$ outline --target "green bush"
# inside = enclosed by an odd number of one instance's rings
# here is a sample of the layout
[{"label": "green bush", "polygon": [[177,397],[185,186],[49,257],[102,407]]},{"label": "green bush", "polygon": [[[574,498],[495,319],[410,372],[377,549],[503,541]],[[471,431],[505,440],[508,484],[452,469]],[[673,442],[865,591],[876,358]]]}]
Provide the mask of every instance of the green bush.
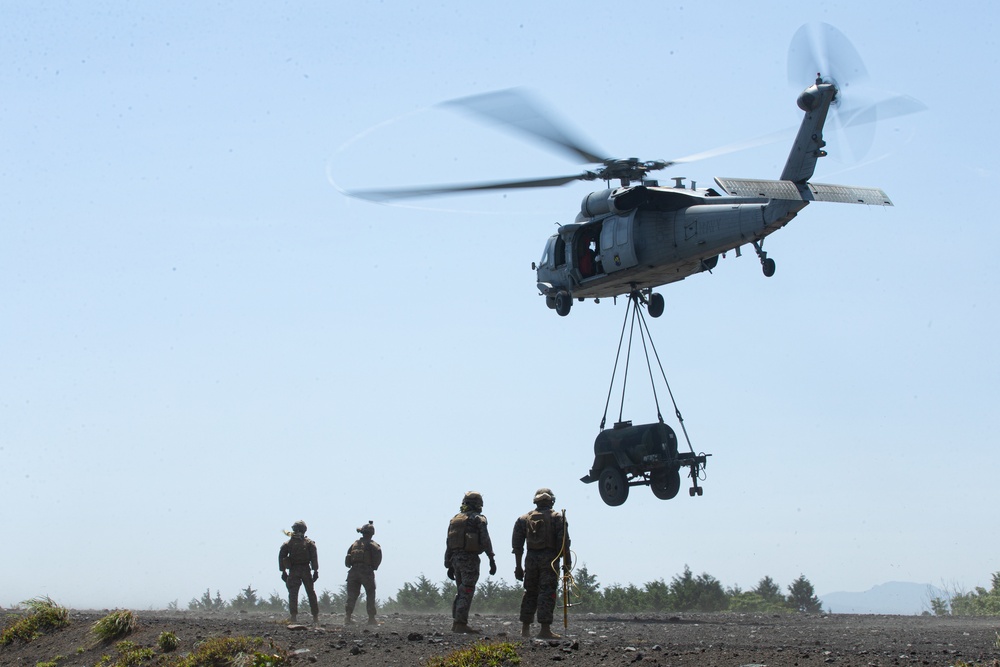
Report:
[{"label": "green bush", "polygon": [[146,661],[151,660],[155,655],[153,648],[144,648],[137,646],[134,642],[127,640],[123,640],[114,645],[118,655],[115,659],[108,655],[104,655],[95,667],[136,667]]},{"label": "green bush", "polygon": [[167,631],[163,631],[158,637],[157,644],[161,651],[165,653],[172,652],[178,648],[179,644],[179,640],[175,633]]},{"label": "green bush", "polygon": [[208,639],[198,644],[192,653],[176,663],[176,667],[214,667],[224,665],[245,665],[249,667],[272,667],[287,663],[287,654],[270,642],[265,646],[264,640],[258,637],[239,636],[235,637],[219,637]]},{"label": "green bush", "polygon": [[456,650],[442,657],[431,657],[427,662],[427,667],[505,667],[520,664],[520,658],[517,654],[515,644],[508,642],[497,642],[491,643],[480,641],[470,647]]},{"label": "green bush", "polygon": [[15,615],[9,623],[5,625],[0,635],[0,646],[7,646],[16,640],[30,642],[48,631],[55,630],[69,625],[68,610],[58,605],[50,598],[46,596],[24,601],[20,604],[27,606],[27,612],[21,616]]},{"label": "green bush", "polygon": [[137,616],[130,610],[117,610],[108,614],[97,621],[91,627],[91,632],[99,641],[109,642],[124,638],[130,634],[137,626]]}]

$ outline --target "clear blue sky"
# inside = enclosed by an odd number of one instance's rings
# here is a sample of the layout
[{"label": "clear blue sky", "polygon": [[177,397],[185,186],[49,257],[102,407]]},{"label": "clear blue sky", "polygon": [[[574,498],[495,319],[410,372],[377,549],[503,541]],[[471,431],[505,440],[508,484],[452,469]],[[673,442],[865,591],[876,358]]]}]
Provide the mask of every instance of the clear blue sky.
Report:
[{"label": "clear blue sky", "polygon": [[[997,250],[1000,234],[991,202],[1000,180],[991,134],[997,112],[997,8],[990,2],[967,2],[961,11],[924,1],[897,8],[854,1],[831,3],[632,3],[617,9],[600,2],[167,3],[0,2],[0,484],[3,494],[0,606],[44,594],[72,607],[159,607],[218,589],[228,600],[246,586],[284,593],[275,563],[283,529],[302,517],[320,546],[321,588],[340,589],[343,555],[362,522],[374,520],[385,554],[378,591],[383,598],[422,573],[441,582],[445,528],[466,489],[482,491],[504,578],[513,582],[509,529],[539,486],[551,486],[570,519],[577,556],[603,584],[668,580],[686,566],[748,589],[767,574],[783,586],[805,573],[820,594],[899,580],[972,588],[999,568],[996,406],[998,395]],[[624,310],[624,303],[577,304],[566,319],[545,308],[530,267],[556,223],[571,221],[591,184],[383,206],[346,198],[334,187],[381,187],[570,174],[580,167],[519,138],[434,105],[442,100],[523,85],[587,139],[612,155],[670,159],[791,127],[801,119],[785,69],[789,40],[801,24],[831,22],[853,41],[878,87],[918,97],[930,110],[881,124],[869,160],[846,162],[836,150],[819,165],[817,181],[883,187],[897,205],[889,209],[816,203],[766,243],[778,273],[766,280],[752,251],[663,291],[668,312],[650,325],[696,450],[711,452],[704,497],[660,501],[640,487],[621,508],[605,507],[593,486],[577,481],[589,470]],[[777,178],[792,140],[667,171],[708,185],[714,176]],[[624,414],[638,423],[656,420],[645,392],[635,390]]]}]

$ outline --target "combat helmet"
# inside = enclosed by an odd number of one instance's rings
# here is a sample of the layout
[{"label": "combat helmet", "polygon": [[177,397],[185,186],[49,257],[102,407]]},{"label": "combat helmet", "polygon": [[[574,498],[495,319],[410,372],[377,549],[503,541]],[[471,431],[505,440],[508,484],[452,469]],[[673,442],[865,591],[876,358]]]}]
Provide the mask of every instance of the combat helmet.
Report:
[{"label": "combat helmet", "polygon": [[552,506],[555,501],[555,496],[551,489],[543,487],[538,489],[535,494],[533,500],[534,504],[539,505],[545,505]]},{"label": "combat helmet", "polygon": [[299,520],[292,524],[292,528],[293,532],[301,533],[304,534],[307,530],[307,525],[303,520]]},{"label": "combat helmet", "polygon": [[374,535],[375,531],[373,521],[370,520],[367,524],[364,524],[360,527],[356,529],[358,533],[362,534],[364,536],[366,535],[370,537]]},{"label": "combat helmet", "polygon": [[467,508],[474,510],[481,510],[483,507],[483,500],[482,496],[479,492],[469,491],[463,496],[462,505],[463,510]]}]

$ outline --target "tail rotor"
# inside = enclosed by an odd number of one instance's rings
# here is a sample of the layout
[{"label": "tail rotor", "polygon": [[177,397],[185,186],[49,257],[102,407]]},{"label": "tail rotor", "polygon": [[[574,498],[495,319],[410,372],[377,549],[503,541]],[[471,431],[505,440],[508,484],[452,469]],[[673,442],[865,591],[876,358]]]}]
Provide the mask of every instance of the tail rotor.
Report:
[{"label": "tail rotor", "polygon": [[810,23],[800,27],[793,37],[788,52],[788,82],[798,87],[811,84],[818,79],[834,85],[837,91],[833,107],[832,120],[839,134],[845,138],[846,159],[858,161],[865,157],[874,143],[876,122],[925,110],[926,106],[914,98],[880,91],[870,85],[868,71],[860,55],[848,38],[836,28],[826,23]]}]

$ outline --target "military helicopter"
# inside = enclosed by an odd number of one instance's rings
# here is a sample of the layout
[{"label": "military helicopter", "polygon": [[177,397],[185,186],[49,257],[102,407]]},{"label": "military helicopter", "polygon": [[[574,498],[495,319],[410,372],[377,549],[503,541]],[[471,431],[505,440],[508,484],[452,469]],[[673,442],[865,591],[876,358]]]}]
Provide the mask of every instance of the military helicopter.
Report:
[{"label": "military helicopter", "polygon": [[804,62],[816,78],[798,95],[797,106],[805,113],[779,179],[714,178],[718,188],[684,184],[684,177],[673,177],[674,186],[662,186],[648,174],[671,166],[737,150],[754,144],[737,145],[673,160],[644,161],[637,158],[612,158],[585,145],[550,119],[517,90],[506,90],[459,99],[446,103],[527,134],[594,166],[591,170],[569,175],[535,179],[435,186],[410,189],[353,191],[346,194],[378,202],[399,199],[481,191],[561,186],[574,181],[605,181],[609,187],[587,194],[573,223],[562,225],[546,242],[540,261],[532,264],[540,294],[549,308],[566,317],[574,301],[635,295],[653,318],[664,313],[664,298],[653,289],[717,267],[720,256],[730,251],[741,257],[743,246],[752,246],[766,278],[775,275],[776,263],[763,248],[764,239],[789,223],[810,201],[893,206],[889,196],[879,188],[810,183],[819,158],[826,156],[823,132],[831,107],[840,111],[845,127],[922,110],[924,105],[904,95],[849,109],[842,100],[848,79],[860,80],[867,76],[863,63],[846,37],[830,24],[805,25],[794,36],[789,54],[789,79],[798,78]]}]

